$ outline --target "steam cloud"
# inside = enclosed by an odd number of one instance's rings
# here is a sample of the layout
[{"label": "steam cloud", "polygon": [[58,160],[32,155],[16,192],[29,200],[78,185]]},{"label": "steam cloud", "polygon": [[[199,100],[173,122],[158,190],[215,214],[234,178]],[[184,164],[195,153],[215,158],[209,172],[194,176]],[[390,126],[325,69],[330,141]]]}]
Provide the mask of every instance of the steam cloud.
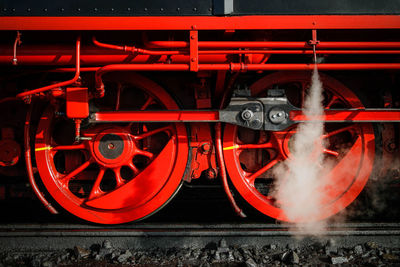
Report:
[{"label": "steam cloud", "polygon": [[[324,157],[323,153],[324,145],[321,137],[324,131],[324,125],[322,121],[306,121],[298,125],[296,134],[294,135],[290,149],[291,154],[287,160],[275,168],[274,172],[278,182],[275,189],[275,198],[289,221],[299,222],[296,226],[296,230],[301,230],[304,234],[318,235],[322,233],[326,226],[325,222],[317,220],[323,209],[322,203],[323,195],[322,191],[324,179],[321,179],[324,169],[323,165]],[[322,104],[323,98],[322,94],[323,88],[322,84],[319,78],[317,67],[315,67],[312,76],[311,86],[308,93],[305,98],[303,108],[303,113],[308,117],[318,116],[323,114],[324,108]]]}]

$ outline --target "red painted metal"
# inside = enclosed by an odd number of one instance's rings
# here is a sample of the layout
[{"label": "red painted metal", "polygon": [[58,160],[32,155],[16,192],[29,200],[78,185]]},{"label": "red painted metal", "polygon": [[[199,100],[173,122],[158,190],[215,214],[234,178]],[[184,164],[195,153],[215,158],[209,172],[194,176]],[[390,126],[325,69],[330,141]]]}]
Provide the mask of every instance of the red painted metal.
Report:
[{"label": "red painted metal", "polygon": [[219,117],[219,111],[205,110],[167,110],[165,111],[126,111],[106,112],[108,111],[94,113],[93,119],[97,122],[129,122],[133,121],[152,122],[214,122],[218,121]]},{"label": "red painted metal", "polygon": [[2,167],[6,167],[15,166],[18,162],[20,158],[21,154],[21,148],[19,144],[15,141],[15,138],[14,129],[9,127],[5,127],[1,128],[0,151],[0,166]]},{"label": "red painted metal", "polygon": [[24,138],[25,158],[26,170],[29,178],[29,182],[32,189],[36,196],[49,211],[50,213],[54,214],[58,214],[58,212],[47,200],[43,194],[39,189],[35,180],[32,164],[31,156],[30,129],[32,113],[33,105],[30,105],[27,112],[24,127]]},{"label": "red painted metal", "polygon": [[[253,71],[268,70],[272,71],[279,70],[314,70],[314,64],[255,64],[233,63],[227,64],[198,64],[198,71],[208,71],[212,70],[223,71],[230,71],[234,72],[239,71]],[[102,75],[109,72],[122,71],[186,71],[190,70],[190,66],[185,64],[116,64],[114,65],[108,65],[103,67],[96,71],[95,77],[96,87],[98,91],[104,90],[104,85],[102,82]],[[400,63],[335,63],[333,64],[318,64],[318,70],[377,70],[400,69]]]},{"label": "red painted metal", "polygon": [[217,157],[218,163],[220,167],[220,172],[221,178],[223,185],[224,190],[227,196],[229,201],[237,215],[243,218],[247,217],[241,208],[237,205],[235,200],[229,188],[228,182],[225,165],[225,161],[223,152],[221,128],[221,123],[217,123],[215,126],[216,135],[215,140],[216,138],[216,145]]},{"label": "red painted metal", "polygon": [[111,49],[118,50],[126,52],[141,54],[148,55],[158,55],[156,56],[163,55],[173,55],[184,54],[184,52],[180,51],[154,51],[133,47],[135,46],[121,46],[103,43],[97,41],[95,37],[93,36],[92,40],[95,45],[99,47]]},{"label": "red painted metal", "polygon": [[378,110],[367,110],[357,109],[355,110],[344,110],[346,111],[338,110],[325,110],[324,115],[317,117],[308,117],[304,115],[301,111],[294,111],[290,112],[290,118],[294,121],[300,122],[310,120],[317,120],[329,122],[341,121],[346,122],[362,122],[366,121],[375,122],[400,122],[400,112],[397,110],[384,109]]},{"label": "red painted metal", "polygon": [[[287,70],[314,70],[314,64],[255,64],[233,63],[228,64],[199,64],[199,71],[206,70],[214,70],[221,71],[219,70],[232,71],[257,71],[262,70],[266,71]],[[326,63],[322,64],[318,64],[318,69],[321,70],[381,70],[396,69],[400,69],[400,63]]]},{"label": "red painted metal", "polygon": [[197,30],[246,30],[257,29],[261,30],[270,29],[400,29],[400,18],[396,15],[300,15],[288,16],[274,15],[266,16],[233,16],[229,17],[205,16],[184,16],[156,17],[152,16],[134,17],[76,17],[19,17],[15,16],[3,17],[0,26],[0,30],[190,30],[195,26]]},{"label": "red painted metal", "polygon": [[109,72],[122,71],[189,71],[189,65],[185,64],[116,64],[114,65],[108,65],[103,67],[96,71],[95,76],[96,90],[100,92],[104,90],[104,85],[102,81],[102,75]]},{"label": "red painted metal", "polygon": [[88,88],[78,87],[68,87],[66,90],[66,114],[68,118],[83,119],[87,118],[89,115],[88,91]]},{"label": "red painted metal", "polygon": [[[51,47],[47,46],[36,47],[22,46],[18,51],[18,65],[24,66],[25,65],[73,65],[75,58],[72,54],[72,50],[64,46]],[[138,55],[134,57],[123,52],[105,51],[100,49],[86,48],[81,49],[81,65],[101,65],[117,63],[131,63],[135,64],[146,63],[153,63],[154,58],[149,55]],[[314,52],[310,50],[199,50],[198,61],[202,63],[224,63],[228,62],[227,55],[234,54],[238,55],[243,54],[299,54],[310,55]],[[400,50],[316,50],[317,54],[372,54],[400,54]],[[190,62],[190,56],[188,55],[171,55],[173,56],[162,55],[156,59],[156,63],[164,63],[171,62],[175,64]],[[0,64],[7,65],[11,63],[13,59],[12,50],[8,47],[0,46],[0,50],[5,51],[0,56]]]},{"label": "red painted metal", "polygon": [[206,123],[195,123],[191,125],[191,136],[190,140],[191,150],[192,155],[191,160],[190,170],[185,177],[185,181],[189,182],[193,179],[197,179],[201,177],[202,173],[207,179],[215,179],[218,174],[216,162],[215,148],[213,139],[211,135],[211,131],[210,124]]},{"label": "red painted metal", "polygon": [[[219,111],[207,110],[178,110],[176,111],[127,111],[105,112],[97,112],[93,114],[93,121],[96,122],[219,122]],[[301,122],[313,120],[317,121],[334,122],[400,122],[400,111],[396,110],[384,109],[377,110],[371,109],[357,109],[335,110],[329,110],[325,110],[325,115],[317,117],[308,117],[303,114],[301,110],[290,112],[290,119],[295,122]]]},{"label": "red painted metal", "polygon": [[17,98],[24,98],[31,95],[40,93],[59,87],[67,86],[72,84],[76,82],[78,79],[80,75],[80,49],[81,41],[79,36],[76,42],[76,51],[75,58],[76,60],[75,73],[74,77],[70,80],[62,82],[57,83],[43,87],[36,89],[31,90],[26,92],[20,93],[17,96]]},{"label": "red painted metal", "polygon": [[198,58],[198,50],[199,46],[198,45],[198,31],[194,30],[190,31],[190,40],[189,44],[190,58],[190,70],[196,72],[198,71],[198,65],[199,67]]},{"label": "red painted metal", "polygon": [[[269,50],[200,50],[199,53],[200,55],[205,54],[216,54],[214,55],[221,54],[299,54],[312,55],[314,51],[310,50],[273,50],[267,49]],[[372,54],[400,54],[400,50],[316,50],[316,54]]]},{"label": "red painted metal", "polygon": [[[290,140],[297,130],[293,128],[279,132],[259,132],[259,137],[251,141],[247,141],[238,136],[239,127],[227,125],[224,130],[224,155],[228,172],[235,187],[247,202],[262,213],[277,219],[286,221],[288,220],[280,205],[287,205],[284,201],[278,204],[271,194],[276,179],[269,171],[279,162],[288,158],[290,154]],[[328,176],[320,179],[326,179],[335,186],[317,189],[324,193],[323,205],[324,209],[317,219],[323,219],[335,214],[350,204],[359,194],[367,182],[372,170],[375,151],[374,140],[374,132],[371,124],[364,123],[349,125],[340,124],[320,138],[328,138],[330,146],[325,151],[335,163]],[[249,87],[253,95],[257,96],[273,85],[286,84],[293,84],[298,90],[292,92],[291,101],[301,104],[306,84],[310,82],[310,74],[297,72],[287,73],[278,72],[264,77]],[[321,79],[325,89],[331,96],[327,107],[331,106],[331,102],[338,106],[357,108],[362,109],[362,104],[354,94],[342,84],[326,75],[321,74]],[[335,145],[341,146],[341,142],[347,143],[346,152],[340,151],[335,151]],[[240,136],[253,136],[251,130],[241,130]],[[348,141],[342,136],[351,136]],[[262,179],[272,178],[272,186],[269,180]],[[265,152],[270,156],[265,158]],[[307,218],[302,218],[302,221],[307,221]],[[342,134],[341,138],[334,137]]]},{"label": "red painted metal", "polygon": [[[288,49],[311,48],[311,44],[308,42],[301,42],[279,41],[198,41],[198,48],[217,48],[221,49],[238,48],[269,48]],[[396,49],[400,48],[400,42],[332,42],[327,41],[323,42],[318,42],[318,49],[341,49],[345,48],[354,49],[373,49],[375,48]],[[181,41],[151,41],[146,44],[150,47],[167,48],[185,48],[189,47],[189,42]]]},{"label": "red painted metal", "polygon": [[[143,124],[138,124],[122,126],[103,124],[87,129],[81,129],[81,136],[92,138],[79,144],[58,145],[53,138],[56,120],[53,107],[49,107],[41,117],[36,135],[35,147],[38,169],[44,184],[49,192],[56,201],[68,211],[83,219],[103,224],[120,223],[141,219],[153,213],[162,207],[174,194],[180,186],[185,169],[188,156],[188,143],[186,129],[183,124],[165,124],[157,128]],[[176,103],[162,88],[153,82],[137,74],[123,75],[119,74],[107,79],[129,83],[139,93],[148,97],[145,103],[140,103],[141,109],[145,109],[152,103],[168,109],[178,109]],[[64,154],[66,164],[71,164],[70,168],[64,172],[56,168],[57,153]],[[124,176],[123,168],[130,170],[130,177]],[[121,151],[115,156],[108,156],[114,151]],[[136,166],[138,160],[141,160],[141,168]],[[79,157],[83,151],[87,157]],[[114,179],[107,175],[112,172]],[[165,137],[160,139],[159,134]],[[110,179],[115,182],[110,184]],[[109,187],[104,187],[107,182]]]}]

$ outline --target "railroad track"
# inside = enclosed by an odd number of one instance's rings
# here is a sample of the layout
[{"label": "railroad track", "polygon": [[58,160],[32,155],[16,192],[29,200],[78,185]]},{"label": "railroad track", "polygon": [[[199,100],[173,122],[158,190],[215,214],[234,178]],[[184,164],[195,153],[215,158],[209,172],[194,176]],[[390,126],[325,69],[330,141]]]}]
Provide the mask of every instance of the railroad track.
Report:
[{"label": "railroad track", "polygon": [[93,244],[101,243],[106,239],[110,240],[117,248],[144,248],[159,247],[163,248],[174,247],[203,247],[212,242],[216,243],[223,238],[227,241],[228,245],[235,245],[239,246],[245,244],[253,246],[262,246],[270,244],[275,244],[279,246],[293,245],[298,246],[308,245],[316,241],[324,242],[333,238],[337,243],[345,247],[372,241],[386,247],[400,247],[400,223],[358,223],[330,224],[322,237],[310,237],[298,230],[291,230],[289,225],[251,223],[235,224],[175,224],[149,223],[144,224],[121,225],[115,226],[98,226],[70,224],[16,224],[0,225],[0,250],[49,250],[70,248],[76,245],[87,247]]}]

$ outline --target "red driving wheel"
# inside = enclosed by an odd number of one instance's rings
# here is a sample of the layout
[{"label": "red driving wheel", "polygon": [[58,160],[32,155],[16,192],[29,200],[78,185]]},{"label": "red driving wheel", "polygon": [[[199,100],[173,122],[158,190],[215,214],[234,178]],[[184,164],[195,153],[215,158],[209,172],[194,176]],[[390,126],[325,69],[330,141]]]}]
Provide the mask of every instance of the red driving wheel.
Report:
[{"label": "red driving wheel", "polygon": [[[35,143],[36,161],[41,178],[45,186],[54,199],[69,212],[87,221],[106,224],[122,223],[141,219],[157,211],[167,203],[180,187],[188,157],[188,140],[185,125],[180,123],[148,123],[112,124],[83,124],[80,134],[88,139],[79,143],[74,143],[74,122],[63,117],[56,116],[54,108],[50,106],[44,112],[39,123]],[[178,105],[165,90],[151,80],[134,73],[125,74],[108,75],[109,84],[106,83],[107,95],[96,103],[96,108],[104,110],[149,110],[178,109]],[[116,86],[115,91],[108,87]]]},{"label": "red driving wheel", "polygon": [[[279,220],[290,221],[284,213],[283,205],[291,205],[282,201],[278,202],[272,195],[278,179],[273,173],[273,167],[289,157],[292,137],[296,131],[295,126],[280,132],[255,131],[232,125],[226,125],[224,132],[224,157],[228,173],[234,186],[245,200],[252,206],[264,214]],[[333,123],[325,125],[325,133],[321,138],[327,140],[328,145],[324,151],[326,160],[330,162],[329,174],[322,179],[327,179],[323,187],[317,190],[323,194],[323,210],[314,220],[320,220],[332,216],[346,207],[357,198],[367,182],[372,171],[375,152],[375,138],[372,124],[362,123]],[[311,74],[303,72],[277,72],[262,78],[253,84],[250,89],[253,96],[264,96],[269,88],[279,87],[285,89],[289,101],[296,106],[302,106],[305,94],[311,80]],[[324,105],[326,109],[333,108],[363,108],[362,103],[356,95],[341,83],[327,75],[319,74],[324,87]],[[299,219],[304,222],[309,219]]]}]

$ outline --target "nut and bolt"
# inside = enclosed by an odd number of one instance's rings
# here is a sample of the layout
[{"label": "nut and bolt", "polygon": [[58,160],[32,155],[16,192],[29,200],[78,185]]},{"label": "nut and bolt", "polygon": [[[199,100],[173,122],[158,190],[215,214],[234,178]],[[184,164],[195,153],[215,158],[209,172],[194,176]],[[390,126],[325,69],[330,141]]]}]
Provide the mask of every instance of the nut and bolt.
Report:
[{"label": "nut and bolt", "polygon": [[251,110],[248,109],[244,110],[241,114],[241,118],[246,121],[252,120],[251,119],[254,115],[254,114]]}]

